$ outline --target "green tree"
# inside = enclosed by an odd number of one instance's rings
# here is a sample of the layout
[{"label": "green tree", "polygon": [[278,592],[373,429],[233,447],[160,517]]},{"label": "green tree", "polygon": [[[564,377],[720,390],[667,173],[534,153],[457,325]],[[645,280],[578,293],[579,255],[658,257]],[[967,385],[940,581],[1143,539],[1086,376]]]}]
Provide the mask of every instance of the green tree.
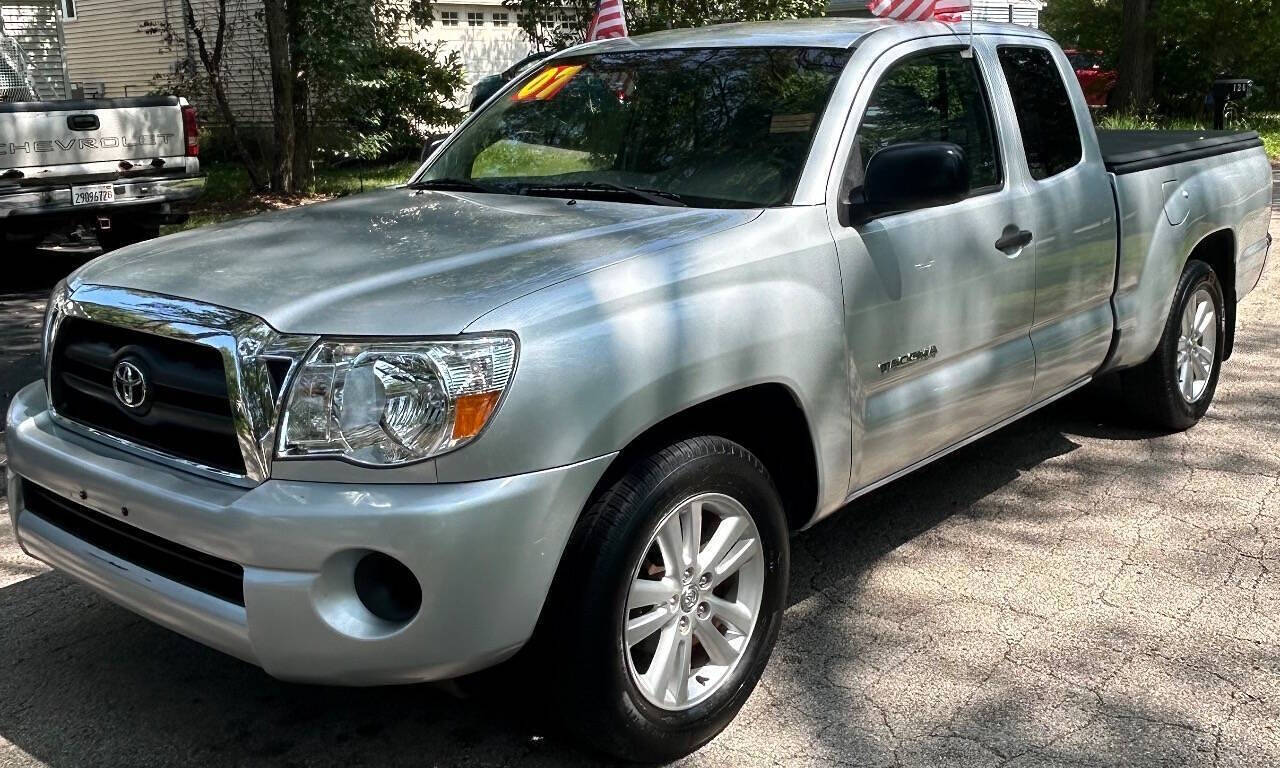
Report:
[{"label": "green tree", "polygon": [[[191,34],[190,64],[157,84],[203,103],[213,102],[255,189],[268,185],[275,193],[292,194],[305,190],[310,181],[310,169],[317,154],[366,158],[420,143],[429,128],[455,123],[462,115],[452,102],[465,81],[457,54],[443,52],[440,45],[412,42],[412,31],[432,25],[431,0],[263,0],[261,13],[229,12],[227,0],[204,3],[182,0],[186,28],[166,22],[144,22],[144,31],[161,34],[167,48],[177,51]],[[228,83],[235,75],[226,54],[230,41],[265,40],[262,75],[270,82],[272,137],[259,159],[249,150],[244,123],[228,93]]]},{"label": "green tree", "polygon": [[297,152],[309,161],[316,129],[326,127],[329,134],[319,150],[342,156],[370,157],[415,143],[420,148],[424,130],[457,122],[463,114],[451,104],[465,82],[458,54],[444,53],[440,44],[411,43],[409,31],[431,27],[434,15],[429,0],[283,0],[289,3],[291,16],[290,59],[295,77],[294,95],[295,111],[300,110],[299,93],[305,105],[307,134],[296,141]]},{"label": "green tree", "polygon": [[[1280,0],[1054,0],[1044,9],[1043,26],[1065,45],[1103,52],[1110,65],[1117,67],[1122,81],[1139,83],[1137,92],[1117,88],[1116,99],[1140,109],[1152,105],[1165,112],[1186,114],[1200,110],[1214,78],[1223,74],[1253,78],[1258,86],[1258,102],[1273,106],[1280,105],[1280,57],[1275,56],[1276,40],[1280,38]],[[1141,29],[1131,23],[1128,35],[1124,34],[1126,4],[1143,3],[1148,5]],[[1150,85],[1144,94],[1140,89],[1148,76]],[[1150,56],[1150,72],[1144,72],[1146,56]],[[1136,51],[1130,39],[1139,40]]]}]

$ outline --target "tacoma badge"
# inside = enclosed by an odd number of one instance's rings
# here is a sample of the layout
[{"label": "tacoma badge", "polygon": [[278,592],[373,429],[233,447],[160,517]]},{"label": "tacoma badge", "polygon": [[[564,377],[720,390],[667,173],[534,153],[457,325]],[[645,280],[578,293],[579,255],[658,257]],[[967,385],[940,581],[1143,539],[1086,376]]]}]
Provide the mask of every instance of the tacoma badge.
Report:
[{"label": "tacoma badge", "polygon": [[933,345],[890,360],[879,364],[879,369],[882,375],[887,373],[892,370],[912,364],[919,361],[936,357],[938,351],[936,346]]}]

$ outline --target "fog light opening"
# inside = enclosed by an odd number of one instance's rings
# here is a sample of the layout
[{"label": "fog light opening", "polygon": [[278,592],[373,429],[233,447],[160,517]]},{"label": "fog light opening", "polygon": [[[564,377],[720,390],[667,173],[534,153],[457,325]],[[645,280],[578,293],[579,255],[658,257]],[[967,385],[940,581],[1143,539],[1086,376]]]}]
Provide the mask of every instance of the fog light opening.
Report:
[{"label": "fog light opening", "polygon": [[415,576],[404,564],[385,554],[374,552],[364,555],[354,569],[354,585],[357,596],[366,609],[375,616],[388,622],[403,623],[413,618],[419,611],[422,601],[421,588]]}]

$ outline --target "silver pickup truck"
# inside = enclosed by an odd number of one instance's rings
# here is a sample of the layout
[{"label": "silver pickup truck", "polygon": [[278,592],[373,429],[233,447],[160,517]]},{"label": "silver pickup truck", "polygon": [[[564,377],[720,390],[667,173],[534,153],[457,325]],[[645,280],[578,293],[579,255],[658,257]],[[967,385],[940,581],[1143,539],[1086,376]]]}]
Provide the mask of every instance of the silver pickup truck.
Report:
[{"label": "silver pickup truck", "polygon": [[818,20],[681,30],[574,47],[512,81],[438,148],[406,186],[142,243],[85,265],[51,295],[45,343],[46,379],[19,392],[7,415],[12,525],[24,550],[152,620],[290,680],[360,685],[457,678],[514,659],[498,675],[528,675],[531,702],[604,751],[649,761],[690,753],[723,729],[751,693],[768,660],[787,603],[789,532],[812,525],[866,493],[1110,373],[1117,376],[1135,416],[1165,429],[1188,429],[1206,412],[1233,341],[1237,302],[1257,285],[1269,247],[1270,167],[1256,134],[1096,133],[1067,58],[1048,36],[1018,26],[978,25],[974,37],[943,23]]},{"label": "silver pickup truck", "polygon": [[189,205],[203,193],[206,181],[199,167],[197,111],[184,99],[172,96],[146,96],[120,99],[0,102],[0,248],[11,249],[18,243],[75,248],[96,243],[105,251],[158,236],[161,224],[185,222]]}]

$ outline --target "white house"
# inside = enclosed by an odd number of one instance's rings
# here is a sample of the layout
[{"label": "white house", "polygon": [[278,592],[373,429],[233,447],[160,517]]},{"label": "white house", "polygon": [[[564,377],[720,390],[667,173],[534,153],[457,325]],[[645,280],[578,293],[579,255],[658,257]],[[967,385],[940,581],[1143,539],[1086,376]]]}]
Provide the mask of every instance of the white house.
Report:
[{"label": "white house", "polygon": [[[973,0],[972,5],[975,20],[1010,23],[1039,28],[1040,13],[1047,4],[1041,0]],[[827,13],[832,16],[870,17],[866,0],[828,0]]]},{"label": "white house", "polygon": [[[63,79],[88,97],[119,97],[145,94],[159,88],[158,81],[196,53],[196,42],[184,16],[182,0],[20,0],[45,7],[42,28],[55,29],[59,14],[65,48],[66,70]],[[503,7],[500,0],[471,0],[467,3],[437,2],[433,27],[409,31],[408,36],[418,42],[443,42],[445,50],[458,52],[469,84],[488,74],[503,70],[530,52],[530,45],[517,26],[514,12]],[[270,108],[269,70],[260,18],[262,0],[227,0],[229,38],[226,45],[231,75],[228,79],[229,99],[246,122],[269,120]],[[192,0],[198,19],[212,20],[216,0]],[[167,47],[157,29],[166,23],[175,33],[174,45]],[[7,18],[10,14],[9,0],[1,0]],[[23,18],[33,14],[23,9]]]},{"label": "white house", "polygon": [[440,2],[434,3],[435,23],[431,28],[413,30],[414,39],[421,42],[442,42],[445,50],[458,52],[467,82],[467,90],[481,77],[504,70],[533,51],[529,41],[517,26],[515,13],[502,5],[501,0],[472,0],[467,3]]}]

